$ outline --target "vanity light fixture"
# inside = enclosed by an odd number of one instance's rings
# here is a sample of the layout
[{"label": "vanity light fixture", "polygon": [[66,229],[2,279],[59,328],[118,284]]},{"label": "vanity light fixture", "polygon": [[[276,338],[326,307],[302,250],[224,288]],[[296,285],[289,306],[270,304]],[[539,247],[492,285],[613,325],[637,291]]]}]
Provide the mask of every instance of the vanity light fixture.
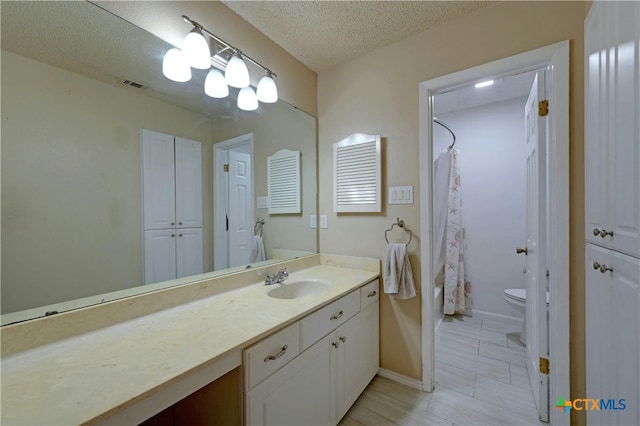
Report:
[{"label": "vanity light fixture", "polygon": [[252,87],[248,86],[241,89],[238,95],[237,106],[241,109],[247,111],[255,111],[258,107],[258,99]]},{"label": "vanity light fixture", "polygon": [[[172,81],[183,82],[191,80],[191,68],[209,70],[205,81],[204,90],[207,95],[216,98],[223,98],[229,95],[228,86],[239,88],[238,101],[238,108],[248,111],[252,111],[258,108],[258,101],[265,103],[275,103],[278,99],[278,91],[275,82],[276,74],[205,28],[201,24],[182,14],[184,20],[194,26],[193,30],[188,34],[183,43],[182,50],[173,47],[166,53],[163,62],[163,74]],[[264,71],[265,75],[261,79],[258,85],[257,94],[250,85],[250,78],[246,62],[250,62]],[[205,35],[212,39],[211,44]],[[231,51],[233,55],[229,58]]]},{"label": "vanity light fixture", "polygon": [[180,49],[173,48],[166,52],[163,60],[162,71],[165,76],[169,79],[178,82],[185,82],[190,80],[192,75],[190,66],[187,63],[183,53]]},{"label": "vanity light fixture", "polygon": [[475,83],[475,88],[480,88],[489,86],[494,84],[494,80],[489,80],[487,81],[480,82],[476,84]]},{"label": "vanity light fixture", "polygon": [[182,49],[188,64],[193,68],[202,69],[209,69],[211,66],[211,55],[208,43],[204,37],[201,30],[196,26],[184,39]]},{"label": "vanity light fixture", "polygon": [[221,71],[215,68],[211,68],[205,80],[204,90],[206,95],[215,98],[224,98],[229,95],[229,90],[224,77]]},{"label": "vanity light fixture", "polygon": [[227,64],[225,72],[225,81],[230,86],[238,88],[244,88],[250,86],[250,79],[248,69],[242,57],[242,53],[240,51],[236,50]]},{"label": "vanity light fixture", "polygon": [[272,73],[267,69],[266,72],[259,82],[257,88],[257,97],[260,102],[269,103],[275,103],[278,99],[278,95],[277,88],[274,81],[272,77]]}]

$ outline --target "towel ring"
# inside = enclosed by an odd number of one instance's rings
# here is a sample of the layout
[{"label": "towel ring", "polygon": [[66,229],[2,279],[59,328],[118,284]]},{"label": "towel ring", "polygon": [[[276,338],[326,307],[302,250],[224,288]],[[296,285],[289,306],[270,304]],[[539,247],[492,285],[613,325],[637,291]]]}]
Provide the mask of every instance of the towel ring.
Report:
[{"label": "towel ring", "polygon": [[264,219],[260,219],[258,218],[254,226],[254,235],[258,235],[257,233],[259,229],[259,236],[262,237],[263,226],[265,223]]},{"label": "towel ring", "polygon": [[388,237],[388,233],[392,230],[394,226],[397,226],[406,230],[409,234],[409,241],[404,245],[407,246],[411,243],[412,239],[412,231],[405,228],[405,225],[404,220],[400,220],[398,217],[396,223],[393,223],[391,227],[389,229],[385,230],[385,239],[388,244],[389,242]]}]

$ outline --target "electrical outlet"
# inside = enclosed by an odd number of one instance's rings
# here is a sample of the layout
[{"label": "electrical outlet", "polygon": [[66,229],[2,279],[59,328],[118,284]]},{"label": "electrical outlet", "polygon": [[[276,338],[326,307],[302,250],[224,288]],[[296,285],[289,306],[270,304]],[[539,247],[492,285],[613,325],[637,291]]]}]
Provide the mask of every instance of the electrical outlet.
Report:
[{"label": "electrical outlet", "polygon": [[310,216],[310,228],[315,229],[317,228],[317,215],[313,214],[311,215]]},{"label": "electrical outlet", "polygon": [[321,215],[320,218],[320,227],[323,229],[327,229],[328,227],[328,219],[327,215]]}]

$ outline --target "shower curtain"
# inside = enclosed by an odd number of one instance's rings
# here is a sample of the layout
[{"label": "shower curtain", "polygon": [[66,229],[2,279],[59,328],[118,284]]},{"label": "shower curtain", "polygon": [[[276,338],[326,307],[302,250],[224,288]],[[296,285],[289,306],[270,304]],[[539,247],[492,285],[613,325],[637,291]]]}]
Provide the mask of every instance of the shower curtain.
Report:
[{"label": "shower curtain", "polygon": [[436,162],[434,169],[434,241],[435,245],[434,256],[434,262],[435,270],[439,273],[444,265],[444,313],[449,315],[456,314],[470,314],[473,305],[472,300],[471,286],[465,266],[464,257],[466,249],[465,232],[462,221],[462,213],[461,180],[457,163],[459,150],[451,150],[440,155]]}]

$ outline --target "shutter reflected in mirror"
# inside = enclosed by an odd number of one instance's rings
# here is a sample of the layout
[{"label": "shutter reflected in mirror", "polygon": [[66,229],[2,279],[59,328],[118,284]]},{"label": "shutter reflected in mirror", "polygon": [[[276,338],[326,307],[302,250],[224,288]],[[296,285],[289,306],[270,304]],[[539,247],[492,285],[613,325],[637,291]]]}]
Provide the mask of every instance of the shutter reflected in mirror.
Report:
[{"label": "shutter reflected in mirror", "polygon": [[268,208],[269,214],[282,214],[301,213],[301,193],[300,170],[300,161],[301,155],[300,151],[295,151],[283,149],[267,158],[268,198]]},{"label": "shutter reflected in mirror", "polygon": [[381,212],[381,170],[380,135],[370,135],[358,133],[352,135],[333,145],[334,173],[334,211],[338,213],[343,212]]}]

